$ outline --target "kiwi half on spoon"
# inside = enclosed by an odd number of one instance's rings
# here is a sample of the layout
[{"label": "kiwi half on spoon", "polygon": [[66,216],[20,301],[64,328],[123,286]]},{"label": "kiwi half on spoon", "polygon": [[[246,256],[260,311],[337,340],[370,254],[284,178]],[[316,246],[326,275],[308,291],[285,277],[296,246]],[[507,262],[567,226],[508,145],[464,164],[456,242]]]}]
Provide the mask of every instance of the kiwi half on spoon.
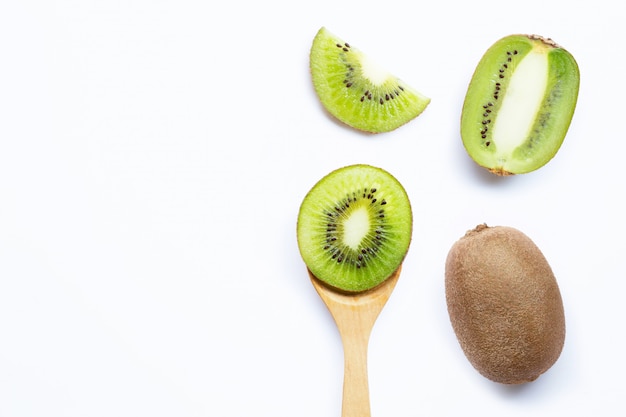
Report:
[{"label": "kiwi half on spoon", "polygon": [[315,36],[310,52],[310,69],[315,90],[323,106],[337,119],[356,129],[373,133],[378,133],[391,131],[410,121],[422,113],[430,102],[429,98],[420,93],[375,63],[367,55],[322,27]]},{"label": "kiwi half on spoon", "polygon": [[469,85],[463,106],[461,121],[461,134],[463,143],[468,153],[477,164],[498,175],[509,175],[527,173],[542,167],[554,157],[563,142],[570,125],[577,102],[580,75],[576,61],[570,53],[549,39],[534,35],[511,35],[501,39],[488,49],[478,64]]},{"label": "kiwi half on spoon", "polygon": [[407,193],[398,180],[385,170],[369,165],[359,164],[340,168],[328,174],[315,184],[305,197],[300,207],[297,224],[297,237],[300,253],[310,272],[320,280],[334,288],[348,292],[359,292],[374,288],[394,273],[400,266],[408,250],[412,232],[412,211]]}]

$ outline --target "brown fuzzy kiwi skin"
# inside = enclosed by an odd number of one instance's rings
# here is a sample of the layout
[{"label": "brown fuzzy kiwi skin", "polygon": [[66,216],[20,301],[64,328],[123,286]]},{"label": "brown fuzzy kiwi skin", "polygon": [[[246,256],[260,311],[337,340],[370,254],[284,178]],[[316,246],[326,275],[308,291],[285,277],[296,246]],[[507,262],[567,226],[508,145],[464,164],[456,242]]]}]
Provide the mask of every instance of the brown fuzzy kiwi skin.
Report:
[{"label": "brown fuzzy kiwi skin", "polygon": [[479,373],[492,381],[504,384],[520,384],[533,381],[550,368],[560,356],[565,341],[565,320],[563,304],[559,288],[552,270],[543,254],[531,239],[517,229],[502,226],[490,227],[483,224],[470,231],[453,245],[446,260],[445,271],[446,300],[451,323],[463,351],[470,362]]}]

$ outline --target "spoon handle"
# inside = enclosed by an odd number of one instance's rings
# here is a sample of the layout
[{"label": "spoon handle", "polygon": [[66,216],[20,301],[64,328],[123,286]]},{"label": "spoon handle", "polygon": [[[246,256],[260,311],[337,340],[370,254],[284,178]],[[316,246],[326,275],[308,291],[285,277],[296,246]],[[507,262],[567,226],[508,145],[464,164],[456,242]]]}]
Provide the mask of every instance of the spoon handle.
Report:
[{"label": "spoon handle", "polygon": [[344,352],[344,374],[342,408],[342,417],[371,417],[367,365],[367,355],[369,339],[374,324],[397,282],[400,271],[400,267],[395,273],[376,288],[363,293],[351,294],[341,293],[331,289],[325,285],[309,272],[312,283],[333,317],[340,333]]},{"label": "spoon handle", "polygon": [[344,377],[343,384],[342,417],[371,417],[370,405],[367,362],[367,356],[370,327],[363,325],[363,317],[358,316],[359,310],[352,311],[354,317],[349,321],[353,323],[355,327],[361,327],[362,331],[345,329],[341,332],[344,355]]}]

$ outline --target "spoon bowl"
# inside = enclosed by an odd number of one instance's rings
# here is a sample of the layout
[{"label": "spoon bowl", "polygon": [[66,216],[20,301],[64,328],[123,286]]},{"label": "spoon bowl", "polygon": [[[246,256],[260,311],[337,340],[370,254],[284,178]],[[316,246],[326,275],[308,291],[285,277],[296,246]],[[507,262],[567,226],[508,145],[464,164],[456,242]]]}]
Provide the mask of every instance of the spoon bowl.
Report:
[{"label": "spoon bowl", "polygon": [[379,285],[367,291],[355,293],[343,292],[327,285],[308,271],[312,284],[332,315],[341,336],[344,354],[344,373],[342,407],[342,417],[371,417],[367,365],[367,354],[369,338],[375,322],[394,289],[400,274],[401,266],[389,277]]}]

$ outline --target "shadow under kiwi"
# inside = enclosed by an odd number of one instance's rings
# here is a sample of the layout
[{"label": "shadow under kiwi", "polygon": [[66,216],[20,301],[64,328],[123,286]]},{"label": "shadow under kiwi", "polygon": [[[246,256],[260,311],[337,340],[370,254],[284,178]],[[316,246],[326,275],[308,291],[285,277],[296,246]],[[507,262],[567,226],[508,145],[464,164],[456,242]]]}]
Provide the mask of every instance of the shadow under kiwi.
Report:
[{"label": "shadow under kiwi", "polygon": [[532,388],[533,384],[532,383],[512,384],[502,384],[494,382],[496,392],[505,398],[515,398],[526,395],[534,390]]},{"label": "shadow under kiwi", "polygon": [[507,186],[512,183],[519,181],[520,175],[513,175],[503,176],[492,173],[487,169],[477,164],[470,156],[466,154],[464,160],[467,170],[474,179],[487,186],[494,187],[496,186],[501,187]]},{"label": "shadow under kiwi", "polygon": [[463,175],[472,180],[489,187],[502,187],[506,186],[515,180],[516,175],[506,176],[502,176],[491,173],[489,170],[479,165],[471,158],[463,144],[460,136],[455,136],[450,139],[454,144],[454,152],[455,164]]}]

